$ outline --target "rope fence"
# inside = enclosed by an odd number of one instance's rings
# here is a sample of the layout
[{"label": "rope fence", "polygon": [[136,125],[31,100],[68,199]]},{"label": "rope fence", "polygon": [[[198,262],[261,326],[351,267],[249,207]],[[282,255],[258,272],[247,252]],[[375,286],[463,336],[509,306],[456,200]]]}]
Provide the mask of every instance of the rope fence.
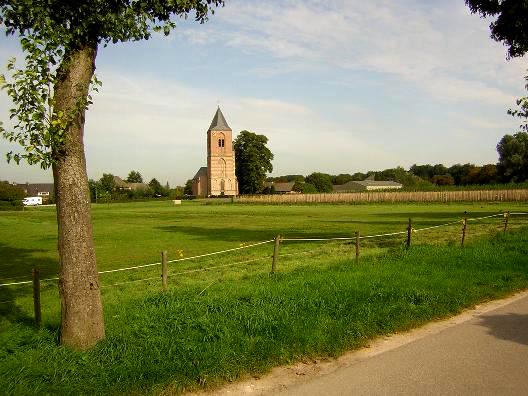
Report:
[{"label": "rope fence", "polygon": [[[407,234],[406,247],[410,248],[413,233],[418,233],[455,225],[462,224],[461,246],[464,246],[468,221],[472,222],[500,217],[504,217],[504,232],[506,232],[509,218],[513,216],[523,216],[528,214],[523,212],[506,212],[475,218],[468,218],[437,225],[419,228],[413,228],[411,218],[406,230],[372,235],[360,235],[357,230],[354,237],[306,238],[285,238],[279,235],[272,239],[238,247],[182,258],[167,260],[167,251],[162,251],[162,261],[147,264],[102,271],[97,274],[107,274],[142,269],[162,265],[161,274],[163,289],[167,289],[169,273],[167,264],[199,259],[261,246],[274,242],[274,249],[272,257],[268,255],[236,262],[171,273],[170,277],[192,274],[260,261],[272,259],[271,274],[276,273],[279,257],[293,256],[310,253],[314,251],[295,253],[286,253],[280,254],[281,243],[288,242],[317,242],[340,241],[355,241],[355,250],[356,262],[358,262],[360,254],[360,240],[380,238]],[[40,323],[40,283],[55,281],[59,279],[58,277],[40,279],[39,271],[34,267],[32,280],[4,283],[0,284],[0,288],[14,286],[33,284],[35,312],[36,321]],[[113,287],[128,284],[161,279],[159,276],[120,282],[101,286],[101,288]],[[217,281],[216,279],[200,293],[200,295]],[[0,304],[7,304],[16,300],[0,301]],[[12,277],[15,279],[20,277]]]}]

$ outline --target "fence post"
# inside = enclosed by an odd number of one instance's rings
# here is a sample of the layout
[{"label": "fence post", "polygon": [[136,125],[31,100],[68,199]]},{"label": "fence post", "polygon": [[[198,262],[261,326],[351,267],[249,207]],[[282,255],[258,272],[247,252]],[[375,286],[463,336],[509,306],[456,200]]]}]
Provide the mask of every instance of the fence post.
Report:
[{"label": "fence post", "polygon": [[272,268],[271,273],[275,273],[276,272],[276,268],[278,261],[279,256],[280,244],[281,236],[279,235],[278,234],[275,238],[274,251],[272,264]]},{"label": "fence post", "polygon": [[41,324],[41,314],[40,291],[40,274],[38,268],[33,268],[32,272],[33,282],[33,293],[34,307],[35,321],[35,325],[38,329]]},{"label": "fence post", "polygon": [[356,265],[359,261],[360,249],[360,235],[359,231],[356,231],[355,234],[355,251]]},{"label": "fence post", "polygon": [[464,218],[463,223],[462,233],[461,246],[463,247],[464,245],[466,233],[467,225],[467,218]]},{"label": "fence post", "polygon": [[165,250],[161,252],[162,266],[162,286],[164,291],[166,291],[168,287],[168,270],[167,255],[167,251]]},{"label": "fence post", "polygon": [[411,244],[412,226],[412,222],[411,218],[409,218],[407,230],[407,235],[406,248],[409,249]]},{"label": "fence post", "polygon": [[508,223],[508,222],[510,215],[510,211],[506,211],[508,212],[505,212],[504,217],[504,232],[505,234],[507,229]]}]

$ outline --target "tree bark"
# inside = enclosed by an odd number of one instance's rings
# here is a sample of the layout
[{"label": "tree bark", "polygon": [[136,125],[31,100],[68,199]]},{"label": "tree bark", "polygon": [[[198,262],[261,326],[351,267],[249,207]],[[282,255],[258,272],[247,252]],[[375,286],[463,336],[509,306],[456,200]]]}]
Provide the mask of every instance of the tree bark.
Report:
[{"label": "tree bark", "polygon": [[66,116],[75,115],[65,130],[65,139],[62,145],[54,149],[55,162],[53,168],[55,186],[58,232],[58,246],[60,261],[59,290],[61,302],[61,328],[60,341],[62,345],[81,350],[89,348],[104,338],[104,319],[93,239],[88,182],[83,140],[85,115],[85,101],[88,94],[91,80],[95,70],[95,60],[97,52],[97,44],[84,46],[68,51],[58,71],[58,79],[55,86],[55,115],[62,111]]}]

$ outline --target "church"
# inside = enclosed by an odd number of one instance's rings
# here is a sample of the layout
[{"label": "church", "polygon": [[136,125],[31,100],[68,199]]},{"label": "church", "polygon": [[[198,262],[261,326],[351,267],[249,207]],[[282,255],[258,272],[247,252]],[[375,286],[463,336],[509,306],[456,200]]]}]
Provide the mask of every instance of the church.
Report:
[{"label": "church", "polygon": [[207,132],[207,167],[201,167],[192,180],[192,187],[193,195],[197,197],[224,196],[234,196],[238,195],[238,182],[235,173],[235,158],[232,141],[232,131],[225,119],[219,106]]}]

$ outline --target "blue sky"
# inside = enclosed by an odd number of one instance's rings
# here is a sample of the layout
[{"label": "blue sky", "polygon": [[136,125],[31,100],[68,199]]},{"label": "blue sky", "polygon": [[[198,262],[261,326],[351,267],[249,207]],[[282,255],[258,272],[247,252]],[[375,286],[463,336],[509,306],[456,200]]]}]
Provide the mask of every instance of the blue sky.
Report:
[{"label": "blue sky", "polygon": [[[200,25],[190,20],[179,22],[176,30],[167,38],[157,35],[149,41],[114,45],[99,49],[96,74],[104,83],[87,115],[85,139],[89,178],[100,178],[103,172],[125,177],[131,169],[139,170],[147,180],[154,176],[163,183],[182,184],[206,163],[206,130],[214,114],[218,101],[235,135],[243,129],[266,135],[275,158],[273,174],[306,174],[316,171],[338,174],[403,166],[407,168],[414,163],[494,163],[497,159],[495,147],[502,135],[517,131],[518,123],[505,112],[516,104],[514,99],[525,94],[523,77],[526,73],[526,59],[505,60],[505,47],[489,38],[489,21],[470,14],[462,0],[425,1],[413,0],[390,1],[322,0],[251,1],[227,0],[224,8],[218,9],[206,24]],[[51,173],[25,165],[18,166],[1,162],[0,179],[34,182],[52,180]],[[16,38],[1,36],[0,41],[0,65],[5,65],[9,56],[20,55]],[[5,120],[10,101],[3,92],[0,96],[0,117]],[[1,140],[0,151],[2,155],[13,147]]]}]

